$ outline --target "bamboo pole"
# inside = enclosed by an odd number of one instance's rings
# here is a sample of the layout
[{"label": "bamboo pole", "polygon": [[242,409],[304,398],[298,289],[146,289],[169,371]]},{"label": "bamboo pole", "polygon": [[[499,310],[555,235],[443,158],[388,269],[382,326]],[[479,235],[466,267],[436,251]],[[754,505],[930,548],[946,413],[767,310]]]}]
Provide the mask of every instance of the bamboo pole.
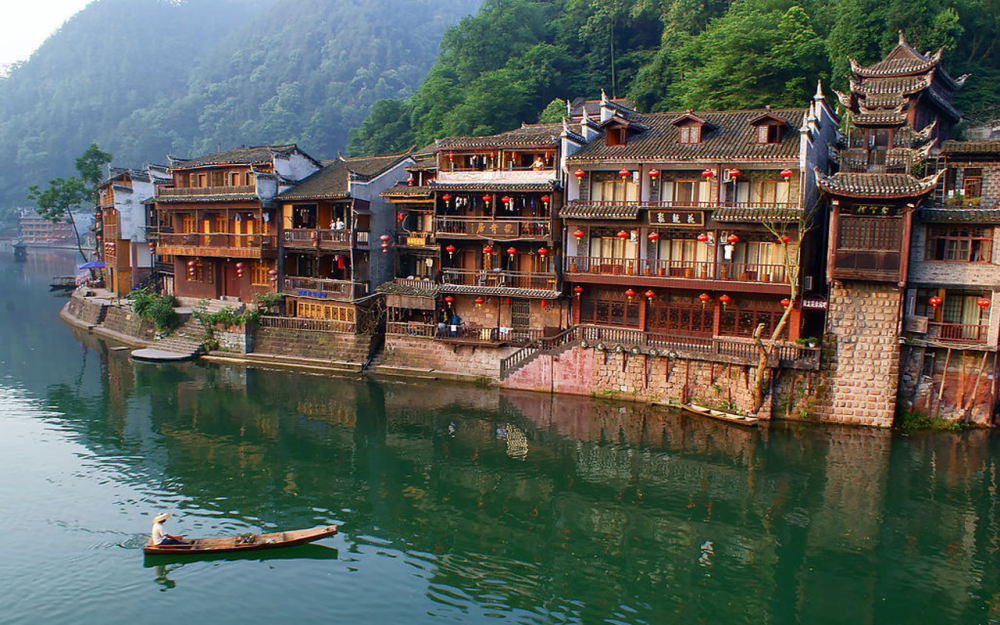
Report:
[{"label": "bamboo pole", "polygon": [[984,352],[980,367],[974,384],[972,393],[967,402],[966,412],[972,409],[975,403],[978,390],[982,376],[983,375],[988,358],[988,352]]},{"label": "bamboo pole", "polygon": [[952,352],[952,348],[950,346],[947,351],[942,377],[937,396],[937,406],[934,413],[940,413],[940,405],[943,395],[945,380],[950,362]]}]

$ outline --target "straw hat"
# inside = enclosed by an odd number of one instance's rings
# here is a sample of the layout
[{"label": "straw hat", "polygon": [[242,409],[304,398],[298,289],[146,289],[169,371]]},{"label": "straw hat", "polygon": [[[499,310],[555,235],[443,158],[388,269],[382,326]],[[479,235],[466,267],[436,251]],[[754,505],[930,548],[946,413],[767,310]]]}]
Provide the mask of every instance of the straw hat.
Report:
[{"label": "straw hat", "polygon": [[162,513],[153,518],[153,522],[156,523],[162,523],[166,521],[170,516],[170,513]]}]

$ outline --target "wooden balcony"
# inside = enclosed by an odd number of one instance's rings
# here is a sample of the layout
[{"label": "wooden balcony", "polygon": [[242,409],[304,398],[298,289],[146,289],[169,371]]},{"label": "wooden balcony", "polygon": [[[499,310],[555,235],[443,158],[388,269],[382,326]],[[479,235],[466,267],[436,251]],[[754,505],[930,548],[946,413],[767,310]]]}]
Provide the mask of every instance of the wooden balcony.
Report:
[{"label": "wooden balcony", "polygon": [[177,197],[218,195],[222,196],[256,194],[256,187],[253,185],[242,185],[238,186],[196,187],[172,187],[159,189],[158,195],[162,197]]},{"label": "wooden balcony", "polygon": [[541,338],[544,331],[540,330],[488,327],[466,324],[452,325],[443,323],[439,324],[416,322],[387,322],[386,332],[388,335],[418,337],[465,344],[472,343],[503,345],[526,345]]},{"label": "wooden balcony", "polygon": [[216,233],[162,233],[158,236],[157,255],[247,258],[253,259],[272,258],[276,255],[276,237],[272,235]]},{"label": "wooden balcony", "polygon": [[413,232],[405,234],[401,234],[397,236],[397,247],[424,248],[432,248],[437,249],[438,245],[434,234],[429,232]]},{"label": "wooden balcony", "polygon": [[898,251],[837,249],[835,253],[835,258],[832,274],[835,279],[851,279],[895,282],[900,279],[901,261],[902,254]]},{"label": "wooden balcony", "polygon": [[103,235],[106,241],[111,241],[120,239],[120,226],[116,223],[105,223],[103,226]]},{"label": "wooden balcony", "polygon": [[343,250],[350,249],[355,239],[355,232],[344,229],[337,230],[321,229],[287,229],[282,232],[282,238],[285,248],[290,249],[317,250]]},{"label": "wooden balcony", "polygon": [[507,239],[527,239],[548,240],[551,235],[551,227],[549,218],[493,218],[485,216],[483,217],[435,217],[435,226],[437,238],[457,238],[474,237],[500,240]]},{"label": "wooden balcony", "polygon": [[785,266],[776,264],[741,263],[726,261],[669,261],[646,259],[603,258],[576,256],[565,257],[565,273],[575,281],[614,284],[625,284],[704,289],[732,288],[732,285],[746,285],[741,290],[762,292],[787,293],[789,281]]},{"label": "wooden balcony", "polygon": [[698,210],[714,210],[720,208],[762,210],[770,210],[801,209],[801,202],[736,201],[703,200],[687,199],[662,199],[655,201],[644,200],[618,201],[602,201],[574,200],[568,203],[567,207],[582,205],[612,209],[618,207],[631,207]]},{"label": "wooden balcony", "polygon": [[555,297],[557,286],[557,276],[553,273],[539,273],[493,270],[455,269],[443,269],[441,290],[445,292],[468,293],[473,294],[548,297]]},{"label": "wooden balcony", "polygon": [[316,299],[352,300],[367,295],[367,285],[363,283],[344,280],[333,280],[307,277],[287,276],[282,282],[282,292],[286,295]]},{"label": "wooden balcony", "polygon": [[929,322],[926,337],[927,341],[938,341],[946,343],[979,344],[986,344],[989,336],[989,326],[985,325],[948,323],[942,322]]},{"label": "wooden balcony", "polygon": [[341,333],[354,334],[357,326],[353,323],[322,319],[300,318],[296,317],[262,316],[259,321],[259,327],[267,328],[332,333]]}]

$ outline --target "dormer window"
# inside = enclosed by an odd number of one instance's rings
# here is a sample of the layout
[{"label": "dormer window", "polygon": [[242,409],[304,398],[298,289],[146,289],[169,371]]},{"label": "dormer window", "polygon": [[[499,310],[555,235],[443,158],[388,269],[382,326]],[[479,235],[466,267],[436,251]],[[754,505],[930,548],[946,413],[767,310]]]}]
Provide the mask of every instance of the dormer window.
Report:
[{"label": "dormer window", "polygon": [[682,144],[698,144],[702,142],[704,131],[707,125],[706,120],[690,112],[688,112],[671,122],[674,126],[678,128],[679,134],[678,142]]},{"label": "dormer window", "polygon": [[783,132],[788,124],[787,120],[771,113],[764,113],[749,122],[754,128],[754,134],[756,143],[761,144],[777,144],[781,142],[783,138]]},{"label": "dormer window", "polygon": [[701,132],[702,128],[701,125],[689,125],[680,127],[680,143],[685,144],[696,144],[701,142]]},{"label": "dormer window", "polygon": [[773,144],[780,143],[780,126],[773,124],[761,125],[757,127],[757,143],[764,144]]},{"label": "dormer window", "polygon": [[626,145],[629,139],[630,133],[641,129],[635,126],[625,119],[619,116],[615,116],[603,123],[602,127],[605,133],[605,137],[606,145],[613,146]]}]

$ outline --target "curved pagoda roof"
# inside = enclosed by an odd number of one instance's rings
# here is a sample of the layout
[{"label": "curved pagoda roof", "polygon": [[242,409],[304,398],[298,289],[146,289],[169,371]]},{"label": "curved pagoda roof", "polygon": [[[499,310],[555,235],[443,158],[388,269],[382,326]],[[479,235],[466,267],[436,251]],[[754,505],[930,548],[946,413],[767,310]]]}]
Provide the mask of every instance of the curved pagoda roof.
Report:
[{"label": "curved pagoda roof", "polygon": [[824,192],[835,197],[868,200],[896,200],[921,198],[933,190],[942,172],[919,179],[909,174],[887,174],[842,172],[827,176],[816,169],[817,186]]}]

